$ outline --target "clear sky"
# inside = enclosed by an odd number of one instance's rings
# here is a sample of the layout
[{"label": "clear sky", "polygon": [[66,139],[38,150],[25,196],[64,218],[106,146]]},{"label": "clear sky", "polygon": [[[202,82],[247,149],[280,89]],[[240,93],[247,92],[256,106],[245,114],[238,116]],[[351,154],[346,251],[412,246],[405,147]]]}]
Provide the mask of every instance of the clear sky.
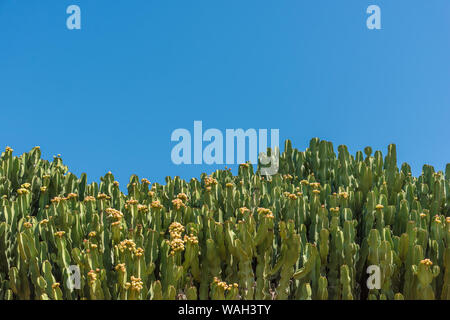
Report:
[{"label": "clear sky", "polygon": [[[450,160],[450,1],[376,0],[310,0],[64,0],[25,1],[0,0],[0,145],[12,147],[18,155],[39,144],[46,160],[59,153],[74,174],[87,173],[90,181],[96,180],[110,170],[123,187],[133,172],[154,182],[163,182],[165,176],[198,177],[201,172],[211,172],[225,165],[174,165],[171,160],[171,150],[176,143],[170,141],[171,132],[179,127],[193,131],[193,120],[202,120],[204,129],[251,128],[280,129],[280,143],[289,138],[298,149],[304,150],[313,136],[332,141],[335,147],[345,143],[353,154],[368,145],[386,154],[388,143],[396,143],[399,163],[409,162],[415,175],[420,174],[423,163],[442,171]],[[367,7],[372,4],[381,7],[381,30],[370,30],[366,27]],[[73,3],[81,8],[81,30],[67,30],[67,7]]]}]

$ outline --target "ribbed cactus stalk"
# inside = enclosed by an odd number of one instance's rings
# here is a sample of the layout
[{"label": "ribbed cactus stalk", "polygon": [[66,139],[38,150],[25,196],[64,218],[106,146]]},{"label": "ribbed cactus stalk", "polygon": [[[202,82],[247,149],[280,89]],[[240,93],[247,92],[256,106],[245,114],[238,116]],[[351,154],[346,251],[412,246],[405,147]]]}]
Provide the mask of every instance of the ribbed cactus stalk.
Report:
[{"label": "ribbed cactus stalk", "polygon": [[444,266],[445,268],[444,281],[441,294],[441,300],[450,300],[450,248],[447,248],[444,254]]},{"label": "ribbed cactus stalk", "polygon": [[422,300],[435,300],[435,295],[431,285],[433,278],[437,277],[440,271],[439,267],[437,266],[432,267],[433,263],[429,259],[421,260],[418,266],[414,265],[413,267],[413,271],[418,280],[416,283],[415,292],[415,297]]},{"label": "ribbed cactus stalk", "polygon": [[341,296],[342,300],[353,300],[352,288],[351,284],[352,280],[351,278],[349,269],[347,265],[342,265],[340,269],[340,276]]},{"label": "ribbed cactus stalk", "polygon": [[281,248],[280,257],[271,272],[272,276],[280,270],[280,277],[279,284],[276,290],[277,295],[277,299],[282,300],[287,298],[289,294],[289,283],[290,279],[294,276],[294,265],[297,261],[299,256],[300,244],[300,238],[298,234],[294,232],[294,224],[292,220],[287,224],[280,221],[280,235],[282,243]]}]

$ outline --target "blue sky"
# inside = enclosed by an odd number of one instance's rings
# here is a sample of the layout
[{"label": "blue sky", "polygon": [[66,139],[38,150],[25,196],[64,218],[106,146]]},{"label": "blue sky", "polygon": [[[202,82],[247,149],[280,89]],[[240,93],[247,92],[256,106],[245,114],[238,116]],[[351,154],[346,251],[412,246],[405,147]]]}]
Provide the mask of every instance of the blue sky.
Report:
[{"label": "blue sky", "polygon": [[[345,143],[353,154],[369,145],[385,154],[389,143],[396,143],[399,163],[408,162],[417,176],[425,163],[441,171],[450,160],[449,124],[450,120],[450,0],[422,1],[347,0],[343,1],[255,0],[115,0],[57,0],[35,1],[0,0],[0,144],[12,146],[17,155],[39,144],[46,160],[59,153],[74,174],[86,172],[91,182],[111,170],[123,187],[133,173],[161,183],[167,175],[189,179],[225,166],[191,165],[174,165],[171,160],[171,150],[176,143],[170,141],[171,132],[179,127],[193,131],[193,120],[202,120],[204,129],[251,128],[280,129],[280,142],[290,138],[297,149],[304,150],[313,136],[332,141],[335,147]],[[66,8],[73,3],[81,8],[82,30],[68,30]],[[366,8],[372,4],[380,5],[382,30],[368,30]]]}]

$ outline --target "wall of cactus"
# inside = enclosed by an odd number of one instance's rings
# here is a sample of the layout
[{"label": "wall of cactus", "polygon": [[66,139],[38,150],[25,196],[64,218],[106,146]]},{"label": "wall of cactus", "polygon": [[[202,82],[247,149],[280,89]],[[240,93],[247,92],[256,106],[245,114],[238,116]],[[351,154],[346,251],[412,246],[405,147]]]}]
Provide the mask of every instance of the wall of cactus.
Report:
[{"label": "wall of cactus", "polygon": [[[381,299],[450,299],[450,163],[443,173],[426,164],[420,177],[414,177],[408,164],[397,165],[395,145],[389,145],[386,157],[368,147],[352,156],[342,144],[335,153],[332,143],[314,138],[304,152],[292,148],[290,140],[285,142],[285,151],[281,154],[279,173],[271,177],[264,177],[248,163],[240,165],[237,176],[228,170],[219,170],[189,181],[168,177],[164,186],[132,175],[127,186],[127,195],[122,193],[112,173],[107,173],[100,182],[88,184],[85,173],[78,177],[71,173],[58,156],[51,162],[42,159],[39,146],[17,157],[9,147],[1,154],[0,162],[0,299],[247,299]],[[380,286],[369,289],[367,285],[367,268],[374,265],[380,268]],[[79,288],[68,285],[72,279],[71,266],[79,268]]]}]

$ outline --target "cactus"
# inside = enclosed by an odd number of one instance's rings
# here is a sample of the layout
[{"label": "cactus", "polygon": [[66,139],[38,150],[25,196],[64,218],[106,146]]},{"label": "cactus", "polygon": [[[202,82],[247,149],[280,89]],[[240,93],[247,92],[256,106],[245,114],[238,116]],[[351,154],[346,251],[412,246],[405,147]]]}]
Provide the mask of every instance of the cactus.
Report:
[{"label": "cactus", "polygon": [[[16,157],[8,146],[0,157],[0,299],[37,299],[41,300],[114,299],[127,300],[168,299],[247,299],[367,299],[372,300],[435,299],[450,300],[450,163],[446,166],[445,173],[425,164],[419,177],[414,177],[408,164],[397,165],[396,145],[389,145],[387,156],[368,147],[352,156],[345,145],[340,145],[335,153],[332,143],[313,138],[305,151],[296,150],[288,139],[279,158],[279,172],[269,177],[262,175],[260,166],[255,170],[251,163],[241,163],[236,176],[227,168],[186,181],[177,177],[167,177],[164,184],[152,183],[133,174],[122,190],[111,171],[89,185],[85,173],[78,177],[70,172],[59,155],[50,161],[41,159],[41,151],[38,147]],[[366,288],[367,268],[374,265],[380,269],[380,288]],[[76,274],[80,287],[73,288],[68,285]],[[80,273],[70,274],[71,266],[76,266]],[[280,151],[268,149],[269,155]]]},{"label": "cactus", "polygon": [[419,266],[414,265],[412,268],[414,274],[418,280],[416,283],[415,293],[415,297],[422,300],[435,300],[435,294],[431,286],[432,279],[437,277],[440,271],[439,267],[437,266],[432,267],[433,263],[428,259],[424,259],[420,261]]}]

